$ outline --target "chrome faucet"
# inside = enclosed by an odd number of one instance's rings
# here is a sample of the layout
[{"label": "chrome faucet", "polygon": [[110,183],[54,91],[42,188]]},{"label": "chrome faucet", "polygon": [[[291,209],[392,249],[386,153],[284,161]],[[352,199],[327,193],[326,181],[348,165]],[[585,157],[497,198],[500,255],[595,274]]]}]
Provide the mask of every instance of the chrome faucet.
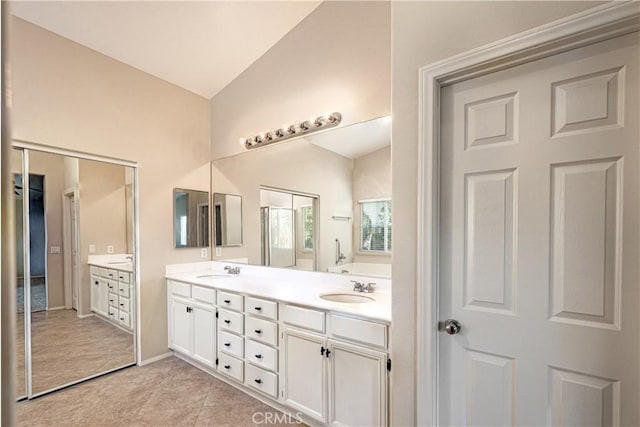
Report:
[{"label": "chrome faucet", "polygon": [[228,274],[237,275],[240,273],[240,267],[232,267],[227,265],[227,266],[224,267],[224,270],[228,272]]},{"label": "chrome faucet", "polygon": [[360,282],[355,280],[351,280],[354,284],[354,286],[353,291],[358,292],[369,293],[373,293],[375,289],[376,283],[371,282],[366,284],[366,286],[364,282]]}]

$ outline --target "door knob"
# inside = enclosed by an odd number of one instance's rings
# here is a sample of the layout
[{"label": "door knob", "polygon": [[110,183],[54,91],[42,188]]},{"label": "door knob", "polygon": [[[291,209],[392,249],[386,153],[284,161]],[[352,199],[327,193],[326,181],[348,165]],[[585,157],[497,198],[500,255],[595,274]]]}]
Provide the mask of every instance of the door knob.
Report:
[{"label": "door knob", "polygon": [[454,335],[460,333],[462,326],[457,320],[453,319],[447,319],[447,320],[443,322],[441,330],[444,330],[447,334],[452,335]]}]

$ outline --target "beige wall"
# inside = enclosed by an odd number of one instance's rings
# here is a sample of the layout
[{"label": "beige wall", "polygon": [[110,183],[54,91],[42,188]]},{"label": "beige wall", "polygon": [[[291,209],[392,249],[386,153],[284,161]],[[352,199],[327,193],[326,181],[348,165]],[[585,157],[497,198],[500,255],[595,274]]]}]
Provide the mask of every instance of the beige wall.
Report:
[{"label": "beige wall", "polygon": [[179,187],[208,191],[209,185],[210,134],[210,108],[207,100],[14,17],[11,28],[13,93],[13,133],[16,138],[53,146],[135,161],[139,164],[140,247],[141,319],[142,358],[146,359],[167,352],[166,286],[163,278],[165,264],[200,260],[199,249],[173,249],[172,188]]},{"label": "beige wall", "polygon": [[[222,256],[213,259],[249,258],[249,264],[261,265],[260,186],[270,187],[320,196],[320,238],[319,269],[326,271],[327,266],[334,265],[334,239],[339,238],[342,243],[342,251],[351,257],[351,223],[347,221],[335,221],[330,218],[337,213],[350,212],[352,204],[351,190],[352,160],[301,139],[293,143],[279,144],[214,161],[212,168],[212,192],[242,195],[243,246],[222,248]],[[292,205],[289,198],[288,206]]]},{"label": "beige wall", "polygon": [[598,3],[582,2],[392,2],[393,28],[393,86],[392,109],[393,113],[392,150],[394,222],[393,289],[393,319],[392,350],[393,366],[392,397],[392,426],[416,426],[415,375],[416,273],[417,194],[418,126],[418,69],[431,63],[594,6]]},{"label": "beige wall", "polygon": [[79,202],[78,206],[80,243],[80,314],[90,314],[91,304],[91,288],[90,273],[88,264],[89,245],[95,245],[96,250],[95,254],[107,254],[107,246],[112,245],[116,254],[127,253],[128,244],[127,239],[127,207],[125,189],[125,175],[126,167],[118,165],[86,160],[79,160]]},{"label": "beige wall", "polygon": [[388,115],[390,111],[390,2],[324,2],[274,46],[213,98],[211,103],[212,145],[213,160],[245,151],[239,143],[239,138],[328,112],[338,111],[342,113],[344,125]]},{"label": "beige wall", "polygon": [[354,159],[353,168],[353,245],[354,251],[353,262],[372,263],[380,263],[389,264],[392,260],[391,254],[387,255],[380,255],[363,253],[359,252],[360,242],[360,228],[361,218],[359,201],[363,200],[391,198],[392,194],[391,181],[391,146],[388,146],[361,157]]}]

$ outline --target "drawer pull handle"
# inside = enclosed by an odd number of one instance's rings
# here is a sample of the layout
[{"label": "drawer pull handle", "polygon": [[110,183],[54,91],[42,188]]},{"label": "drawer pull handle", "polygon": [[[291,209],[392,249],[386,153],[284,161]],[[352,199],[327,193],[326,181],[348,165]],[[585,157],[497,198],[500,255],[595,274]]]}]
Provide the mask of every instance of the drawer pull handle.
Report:
[{"label": "drawer pull handle", "polygon": [[321,348],[320,353],[323,357],[326,350],[322,345]]},{"label": "drawer pull handle", "polygon": [[124,321],[124,317],[120,317],[120,320],[123,321]]},{"label": "drawer pull handle", "polygon": [[224,365],[224,368],[228,370],[232,367],[229,365]]},{"label": "drawer pull handle", "polygon": [[119,304],[121,305],[119,306],[124,307],[124,304],[122,303]]},{"label": "drawer pull handle", "polygon": [[262,334],[262,330],[258,329],[257,329],[253,331],[257,334]]},{"label": "drawer pull handle", "polygon": [[231,322],[231,320],[226,319],[223,321],[227,324],[230,324]]},{"label": "drawer pull handle", "polygon": [[224,303],[229,304],[230,304],[231,301],[229,300],[224,300]]},{"label": "drawer pull handle", "polygon": [[231,343],[224,343],[224,346],[229,347],[231,346]]},{"label": "drawer pull handle", "polygon": [[255,307],[254,309],[257,311],[261,311],[262,309],[262,307]]},{"label": "drawer pull handle", "polygon": [[255,379],[254,381],[258,384],[262,384],[262,380],[260,379]]},{"label": "drawer pull handle", "polygon": [[264,358],[263,357],[261,354],[257,354],[256,353],[255,358],[260,359]]}]

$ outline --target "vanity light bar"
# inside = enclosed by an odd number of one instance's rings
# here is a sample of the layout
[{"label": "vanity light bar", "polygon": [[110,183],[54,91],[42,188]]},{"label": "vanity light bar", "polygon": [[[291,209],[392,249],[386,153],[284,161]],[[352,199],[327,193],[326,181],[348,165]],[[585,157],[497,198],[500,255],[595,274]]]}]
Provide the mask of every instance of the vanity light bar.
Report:
[{"label": "vanity light bar", "polygon": [[339,125],[342,119],[342,115],[338,112],[334,112],[326,115],[318,116],[317,118],[295,123],[287,126],[261,133],[257,135],[246,138],[241,138],[240,142],[245,145],[246,149],[252,149],[264,146],[272,143],[279,142],[290,138],[312,133]]}]

